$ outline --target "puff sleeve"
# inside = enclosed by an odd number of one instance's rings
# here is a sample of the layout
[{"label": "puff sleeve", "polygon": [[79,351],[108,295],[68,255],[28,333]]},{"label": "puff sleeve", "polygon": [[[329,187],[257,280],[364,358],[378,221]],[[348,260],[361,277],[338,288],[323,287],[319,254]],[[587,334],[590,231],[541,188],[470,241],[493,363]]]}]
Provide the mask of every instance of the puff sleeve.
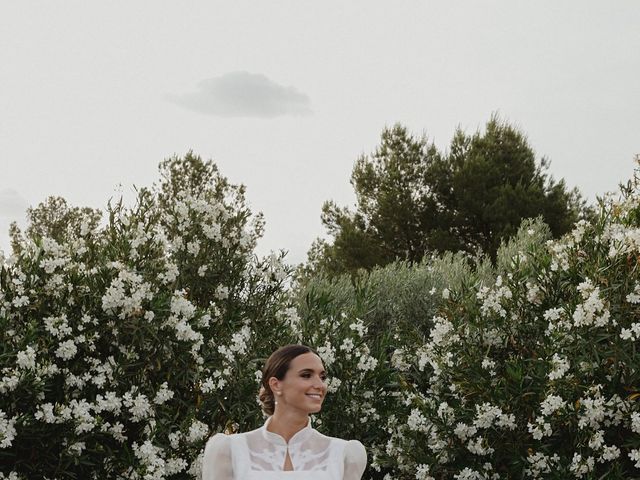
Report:
[{"label": "puff sleeve", "polygon": [[227,435],[218,433],[209,439],[206,445],[202,463],[202,480],[233,480],[233,473],[230,440]]},{"label": "puff sleeve", "polygon": [[366,451],[362,443],[356,440],[350,440],[345,444],[344,459],[344,471],[343,480],[360,480],[367,464],[367,456]]}]

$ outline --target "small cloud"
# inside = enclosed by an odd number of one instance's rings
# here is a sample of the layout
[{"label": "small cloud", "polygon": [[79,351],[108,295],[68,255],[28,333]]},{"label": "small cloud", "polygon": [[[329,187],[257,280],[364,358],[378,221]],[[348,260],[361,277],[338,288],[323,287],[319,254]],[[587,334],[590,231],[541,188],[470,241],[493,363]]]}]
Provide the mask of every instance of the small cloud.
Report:
[{"label": "small cloud", "polygon": [[29,205],[25,199],[16,191],[10,188],[3,189],[0,189],[0,217],[8,217],[12,218],[24,216]]},{"label": "small cloud", "polygon": [[189,109],[202,113],[225,117],[247,117],[270,118],[285,115],[306,115],[311,114],[309,97],[292,86],[279,85],[264,75],[240,71],[225,74],[221,76],[203,80],[197,86],[197,91],[178,95],[168,95],[167,100]]}]

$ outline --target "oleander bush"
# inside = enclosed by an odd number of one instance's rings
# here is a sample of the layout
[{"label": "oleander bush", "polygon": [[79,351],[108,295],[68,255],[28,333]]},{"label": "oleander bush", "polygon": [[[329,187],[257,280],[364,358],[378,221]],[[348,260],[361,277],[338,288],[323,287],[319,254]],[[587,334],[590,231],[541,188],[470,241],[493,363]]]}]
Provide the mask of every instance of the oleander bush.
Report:
[{"label": "oleander bush", "polygon": [[[102,225],[93,212],[69,208],[55,199],[29,212],[33,224],[25,233],[13,232],[17,254],[2,261],[0,281],[0,478],[100,479],[117,478],[143,479],[198,478],[203,445],[212,432],[254,426],[258,409],[256,372],[266,356],[290,335],[292,304],[284,286],[289,274],[278,253],[260,260],[252,252],[264,226],[261,216],[251,214],[245,202],[243,187],[230,185],[213,164],[191,154],[166,160],[160,166],[161,180],[150,189],[140,189],[133,208],[110,202]],[[51,220],[72,219],[68,223]]]},{"label": "oleander bush", "polygon": [[512,241],[501,249],[492,280],[480,279],[452,289],[433,320],[433,327],[425,341],[404,353],[405,364],[401,374],[405,384],[398,410],[388,418],[389,444],[378,462],[394,470],[387,478],[446,479],[470,480],[485,479],[545,478],[626,479],[640,476],[640,314],[640,195],[637,178],[624,188],[620,200],[602,200],[599,218],[593,223],[578,222],[571,233],[556,241],[547,240],[549,230],[539,222],[526,222]]}]

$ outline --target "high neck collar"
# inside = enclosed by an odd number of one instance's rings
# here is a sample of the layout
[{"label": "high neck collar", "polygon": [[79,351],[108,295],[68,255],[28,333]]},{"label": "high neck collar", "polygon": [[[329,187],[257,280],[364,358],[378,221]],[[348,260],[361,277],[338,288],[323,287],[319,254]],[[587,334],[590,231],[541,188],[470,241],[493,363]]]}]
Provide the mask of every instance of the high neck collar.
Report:
[{"label": "high neck collar", "polygon": [[263,436],[266,440],[273,444],[284,446],[296,444],[300,443],[307,439],[313,430],[311,424],[311,419],[310,416],[306,426],[294,434],[289,441],[288,444],[282,436],[273,432],[266,430],[273,416],[269,416],[264,424],[261,428]]}]

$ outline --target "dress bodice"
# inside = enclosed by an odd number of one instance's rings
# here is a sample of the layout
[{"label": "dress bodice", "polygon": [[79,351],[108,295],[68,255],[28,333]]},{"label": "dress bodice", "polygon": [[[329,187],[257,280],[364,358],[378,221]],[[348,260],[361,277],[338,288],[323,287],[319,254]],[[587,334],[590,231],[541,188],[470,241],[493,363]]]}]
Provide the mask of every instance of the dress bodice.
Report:
[{"label": "dress bodice", "polygon": [[[355,440],[348,441],[323,435],[312,428],[310,422],[287,442],[279,435],[269,431],[267,427],[271,416],[263,426],[250,432],[229,435],[217,434],[210,438],[206,445],[202,468],[203,480],[360,480],[366,465],[366,453],[362,444]],[[293,471],[285,471],[284,467],[287,451],[293,467]]]}]

